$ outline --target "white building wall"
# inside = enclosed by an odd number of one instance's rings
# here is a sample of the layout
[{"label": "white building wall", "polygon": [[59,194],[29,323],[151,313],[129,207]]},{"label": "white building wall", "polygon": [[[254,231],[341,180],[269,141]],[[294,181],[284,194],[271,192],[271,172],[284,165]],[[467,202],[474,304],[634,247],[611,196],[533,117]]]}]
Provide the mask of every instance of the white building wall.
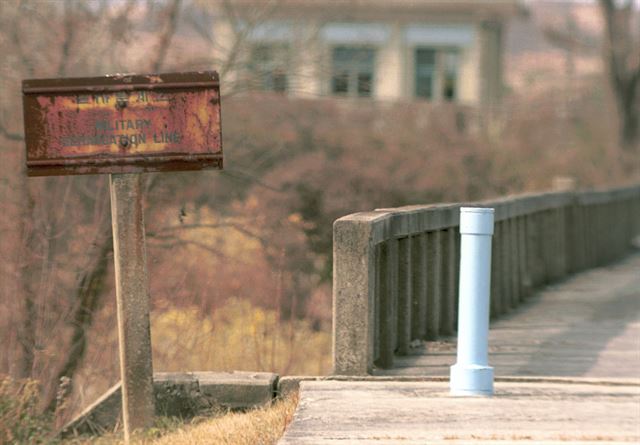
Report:
[{"label": "white building wall", "polygon": [[395,22],[390,28],[388,39],[378,47],[376,61],[376,67],[374,88],[373,92],[375,98],[382,99],[397,99],[404,96],[403,92],[404,76],[405,70],[404,45],[401,25]]},{"label": "white building wall", "polygon": [[[289,75],[290,96],[317,97],[331,94],[332,49],[339,45],[368,46],[376,49],[373,98],[388,100],[414,98],[415,77],[414,50],[418,47],[448,48],[457,47],[460,52],[457,92],[457,101],[466,104],[480,104],[490,95],[498,93],[496,83],[500,82],[500,59],[502,55],[499,51],[500,39],[493,35],[491,29],[475,23],[409,23],[400,21],[381,23],[362,23],[322,22],[319,18],[309,17],[290,21],[282,20],[261,25],[253,31],[243,48],[245,54],[238,57],[239,62],[246,59],[251,43],[288,41],[292,50],[292,56]],[[233,46],[234,32],[230,25],[218,19],[215,23],[215,36],[222,53]],[[226,83],[232,84],[240,80],[237,72],[231,71],[221,84],[224,93]]]},{"label": "white building wall", "polygon": [[316,20],[305,20],[296,24],[295,35],[293,45],[293,50],[294,62],[291,68],[291,79],[292,89],[291,94],[302,97],[319,97],[323,92],[322,84],[325,77],[323,73],[327,68],[324,58],[322,41],[319,37],[321,26]]},{"label": "white building wall", "polygon": [[[471,45],[464,49],[461,55],[461,59],[459,79],[459,95],[458,102],[465,104],[474,104],[479,102],[480,98],[480,46],[477,36],[473,41]],[[476,36],[480,33],[476,31]]]}]

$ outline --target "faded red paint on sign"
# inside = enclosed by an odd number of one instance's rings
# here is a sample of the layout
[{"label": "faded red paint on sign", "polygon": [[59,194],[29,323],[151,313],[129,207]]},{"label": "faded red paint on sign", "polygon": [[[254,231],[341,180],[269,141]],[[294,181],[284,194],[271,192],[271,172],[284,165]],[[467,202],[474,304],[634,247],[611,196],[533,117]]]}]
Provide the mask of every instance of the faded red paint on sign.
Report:
[{"label": "faded red paint on sign", "polygon": [[24,80],[23,87],[28,174],[33,176],[46,175],[108,173],[127,173],[151,171],[194,170],[209,168],[222,168],[222,156],[219,83],[216,72],[200,72],[141,76],[131,75],[96,78]]}]

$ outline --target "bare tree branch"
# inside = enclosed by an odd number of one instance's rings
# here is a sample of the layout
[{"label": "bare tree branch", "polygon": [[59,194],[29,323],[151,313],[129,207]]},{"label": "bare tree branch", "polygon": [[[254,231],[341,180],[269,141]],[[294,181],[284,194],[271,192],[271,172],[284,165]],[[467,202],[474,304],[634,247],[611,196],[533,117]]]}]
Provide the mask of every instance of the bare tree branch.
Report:
[{"label": "bare tree branch", "polygon": [[[68,352],[65,360],[57,374],[56,384],[49,394],[46,406],[46,411],[51,412],[55,411],[58,397],[57,387],[63,377],[72,379],[81,364],[86,352],[88,330],[92,323],[94,313],[99,306],[105,283],[112,244],[112,239],[110,235],[110,226],[104,223],[103,236],[95,264],[84,271],[79,280],[74,299],[76,304],[71,323],[73,330]],[[74,385],[68,385],[66,390],[70,392]]]},{"label": "bare tree branch", "polygon": [[605,27],[605,31],[607,35],[607,44],[609,47],[607,53],[608,59],[608,63],[616,88],[620,86],[621,78],[617,54],[618,50],[616,29],[615,22],[615,8],[613,0],[599,0],[604,13]]},{"label": "bare tree branch", "polygon": [[35,71],[33,64],[30,58],[26,54],[23,47],[22,42],[20,35],[21,30],[19,21],[16,17],[12,24],[11,37],[17,53],[19,56],[19,58],[26,70],[28,76],[31,77],[34,75]]},{"label": "bare tree branch", "polygon": [[177,26],[180,8],[182,0],[174,0],[167,10],[167,21],[158,43],[158,51],[155,59],[152,65],[152,72],[159,72],[163,65],[167,53],[171,43],[172,38],[175,33]]},{"label": "bare tree branch", "polygon": [[246,41],[253,27],[266,17],[273,13],[276,6],[274,2],[267,2],[266,7],[262,8],[251,21],[250,23],[242,23],[235,9],[229,0],[223,0],[222,6],[226,16],[235,34],[233,43],[231,47],[228,51],[224,62],[218,70],[222,79],[227,73],[235,68],[241,47]]},{"label": "bare tree branch", "polygon": [[59,77],[63,77],[66,73],[71,51],[71,47],[74,37],[75,25],[73,22],[73,15],[71,3],[70,1],[64,2],[64,8],[63,33],[64,35],[61,50],[60,58],[57,72]]},{"label": "bare tree branch", "polygon": [[237,170],[222,170],[220,173],[223,175],[227,176],[247,182],[248,181],[253,182],[259,186],[275,192],[284,193],[284,191],[280,188],[267,184],[257,177],[249,173],[243,171]]},{"label": "bare tree branch", "polygon": [[640,82],[640,53],[638,49],[639,43],[634,40],[634,33],[630,31],[633,11],[631,1],[617,3],[612,0],[599,0],[605,24],[605,61],[608,66],[610,80],[617,106],[620,123],[620,146],[626,150],[635,150],[640,142],[640,110],[638,94],[638,86]]},{"label": "bare tree branch", "polygon": [[14,141],[24,141],[24,137],[22,134],[10,132],[7,130],[2,122],[0,122],[0,135],[1,135],[7,139]]},{"label": "bare tree branch", "polygon": [[207,244],[192,240],[186,240],[174,238],[176,241],[162,243],[150,244],[154,247],[167,248],[173,248],[181,246],[190,245],[197,247],[222,258],[228,258],[223,252],[208,245]]},{"label": "bare tree branch", "polygon": [[203,24],[190,15],[188,16],[186,21],[189,26],[193,30],[205,41],[210,45],[215,45],[215,41],[211,35],[211,26],[203,26]]},{"label": "bare tree branch", "polygon": [[170,226],[161,228],[156,232],[147,232],[147,237],[154,237],[160,239],[165,236],[164,233],[191,229],[209,229],[232,228],[252,238],[254,238],[264,243],[266,240],[262,237],[247,229],[238,223],[230,222],[224,222],[226,223],[210,224],[186,224],[175,226]]}]

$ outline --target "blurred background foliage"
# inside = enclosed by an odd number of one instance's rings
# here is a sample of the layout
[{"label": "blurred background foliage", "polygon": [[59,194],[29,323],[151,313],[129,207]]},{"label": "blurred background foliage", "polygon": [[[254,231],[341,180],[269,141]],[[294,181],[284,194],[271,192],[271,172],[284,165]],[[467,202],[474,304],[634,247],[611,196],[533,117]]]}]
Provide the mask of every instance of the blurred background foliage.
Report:
[{"label": "blurred background foliage", "polygon": [[[617,147],[615,105],[609,93],[603,70],[576,77],[571,85],[553,82],[534,88],[513,88],[490,120],[471,107],[456,104],[360,99],[339,100],[323,97],[304,99],[234,89],[231,82],[222,101],[225,171],[147,174],[145,205],[152,315],[153,358],[155,371],[222,370],[272,371],[282,374],[327,374],[330,370],[332,223],[336,218],[354,212],[401,205],[474,200],[513,193],[548,189],[555,176],[570,176],[583,188],[626,183],[638,178],[638,155]],[[180,30],[193,27],[189,18],[207,8],[207,2],[168,1],[54,2],[13,0],[0,3],[0,202],[0,243],[0,374],[28,380],[27,409],[44,416],[56,415],[58,425],[118,381],[116,314],[107,176],[25,178],[20,83],[22,78],[97,75],[116,72],[183,71],[206,68],[221,70],[223,86],[234,55],[216,52],[214,40]],[[2,384],[0,424],[11,425],[7,400],[16,400],[8,382]],[[261,17],[263,10],[234,11]]]}]

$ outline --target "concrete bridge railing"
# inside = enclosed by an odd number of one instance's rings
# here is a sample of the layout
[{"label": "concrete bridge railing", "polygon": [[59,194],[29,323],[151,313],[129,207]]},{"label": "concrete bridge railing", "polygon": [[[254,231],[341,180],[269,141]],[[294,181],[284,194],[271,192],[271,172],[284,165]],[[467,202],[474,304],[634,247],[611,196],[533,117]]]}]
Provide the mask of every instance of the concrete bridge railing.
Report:
[{"label": "concrete bridge railing", "polygon": [[454,334],[457,309],[459,254],[459,207],[476,205],[496,208],[491,277],[491,317],[496,317],[515,307],[536,289],[574,272],[615,261],[630,252],[632,239],[640,234],[640,185],[597,191],[531,194],[473,203],[402,207],[348,215],[334,222],[333,323],[333,373],[339,375],[367,375],[374,367],[389,368],[393,366],[394,354],[407,354],[412,340],[430,340]]}]

